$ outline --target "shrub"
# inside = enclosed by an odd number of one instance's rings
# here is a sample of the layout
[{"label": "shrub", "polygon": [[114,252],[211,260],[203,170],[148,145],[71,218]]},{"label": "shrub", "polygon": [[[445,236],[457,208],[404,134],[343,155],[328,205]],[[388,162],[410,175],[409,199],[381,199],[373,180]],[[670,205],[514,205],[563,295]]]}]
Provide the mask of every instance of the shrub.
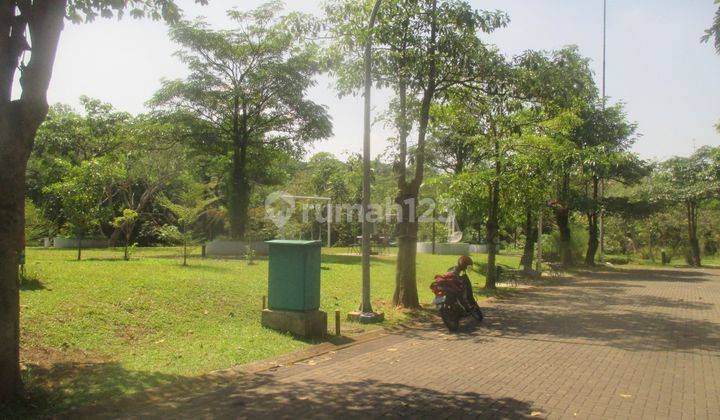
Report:
[{"label": "shrub", "polygon": [[[577,263],[583,262],[587,248],[588,234],[586,230],[580,225],[574,225],[571,228],[571,249],[574,261]],[[554,231],[550,234],[543,234],[543,259],[547,261],[560,261],[560,235],[558,231]]]}]

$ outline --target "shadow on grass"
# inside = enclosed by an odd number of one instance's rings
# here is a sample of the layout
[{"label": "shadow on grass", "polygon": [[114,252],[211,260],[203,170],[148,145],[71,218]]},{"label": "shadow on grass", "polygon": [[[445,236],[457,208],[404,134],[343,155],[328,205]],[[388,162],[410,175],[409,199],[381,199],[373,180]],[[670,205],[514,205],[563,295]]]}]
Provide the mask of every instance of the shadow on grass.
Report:
[{"label": "shadow on grass", "polygon": [[24,273],[26,274],[21,275],[20,280],[20,284],[19,286],[21,291],[28,291],[47,290],[47,289],[41,280],[32,274]]},{"label": "shadow on grass", "polygon": [[84,257],[80,260],[75,259],[77,258],[68,259],[67,262],[76,262],[80,263],[85,262],[89,263],[96,262],[121,262],[126,263],[137,262],[146,258],[131,257],[129,260],[125,260],[122,255],[117,257]]},{"label": "shadow on grass", "polygon": [[183,266],[181,260],[178,265],[177,264],[178,269],[192,271],[204,272],[215,273],[222,273],[234,270],[232,267],[222,266],[201,265],[197,263],[188,262],[188,265]]},{"label": "shadow on grass", "polygon": [[183,379],[183,377],[154,372],[129,371],[119,363],[113,362],[91,363],[61,362],[48,367],[28,363],[23,373],[26,390],[26,396],[11,407],[0,407],[0,418],[44,418],[63,411],[140,391],[169,384]]},{"label": "shadow on grass", "polygon": [[[323,264],[332,264],[355,265],[359,265],[361,262],[361,257],[359,256],[349,255],[323,254],[321,260]],[[390,258],[374,256],[371,258],[371,262],[375,264],[377,263],[384,264],[395,264],[395,260]]]}]

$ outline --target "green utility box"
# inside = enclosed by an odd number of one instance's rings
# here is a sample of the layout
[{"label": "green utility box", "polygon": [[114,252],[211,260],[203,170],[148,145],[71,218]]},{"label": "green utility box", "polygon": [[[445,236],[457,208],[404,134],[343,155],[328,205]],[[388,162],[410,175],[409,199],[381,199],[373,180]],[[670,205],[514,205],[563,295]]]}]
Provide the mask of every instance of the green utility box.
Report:
[{"label": "green utility box", "polygon": [[271,311],[318,311],[320,304],[320,278],[321,256],[321,242],[315,241],[272,240],[267,242],[269,246],[268,306]]}]

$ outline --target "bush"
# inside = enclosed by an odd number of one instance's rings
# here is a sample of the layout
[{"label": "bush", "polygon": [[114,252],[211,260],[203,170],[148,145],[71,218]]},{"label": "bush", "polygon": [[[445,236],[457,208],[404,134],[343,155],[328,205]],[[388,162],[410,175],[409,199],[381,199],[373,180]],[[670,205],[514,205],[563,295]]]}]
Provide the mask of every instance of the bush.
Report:
[{"label": "bush", "polygon": [[35,241],[47,236],[52,236],[52,225],[44,216],[41,210],[34,205],[32,201],[25,199],[25,238],[28,243]]},{"label": "bush", "polygon": [[607,262],[613,265],[624,265],[629,264],[630,260],[626,257],[610,257],[612,258],[607,258],[606,261]]},{"label": "bush", "polygon": [[[581,225],[573,225],[571,228],[571,251],[575,262],[580,263],[584,260],[589,236],[586,230]],[[555,231],[550,234],[543,234],[543,259],[547,261],[560,261],[560,235],[558,231]]]},{"label": "bush", "polygon": [[183,243],[182,239],[182,235],[177,226],[168,224],[167,224],[160,227],[158,227],[156,232],[158,237],[162,242],[163,244],[170,245],[180,245]]},{"label": "bush", "polygon": [[718,243],[713,239],[706,239],[704,245],[704,252],[705,256],[713,256],[717,254],[718,250]]}]

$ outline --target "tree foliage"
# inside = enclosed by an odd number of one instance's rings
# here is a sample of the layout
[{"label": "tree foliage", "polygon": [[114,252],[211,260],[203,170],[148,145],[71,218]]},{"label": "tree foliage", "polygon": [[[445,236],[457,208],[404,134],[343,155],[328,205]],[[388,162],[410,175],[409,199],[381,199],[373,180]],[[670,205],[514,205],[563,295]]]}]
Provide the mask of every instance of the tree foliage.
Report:
[{"label": "tree foliage", "polygon": [[271,2],[248,12],[232,10],[227,13],[236,26],[235,30],[213,30],[204,21],[180,22],[174,25],[171,31],[171,38],[182,47],[177,54],[190,70],[190,76],[183,80],[166,80],[151,102],[154,106],[173,112],[189,113],[198,117],[213,131],[214,148],[231,157],[228,180],[230,220],[232,237],[244,238],[253,186],[266,178],[276,155],[283,152],[297,157],[307,144],[315,140],[328,137],[331,133],[331,125],[325,107],[307,99],[307,90],[314,85],[313,77],[320,69],[317,57],[318,45],[308,40],[316,25],[309,16],[300,14],[279,15],[283,5],[278,2]]},{"label": "tree foliage", "polygon": [[720,0],[715,0],[715,4],[718,4],[718,9],[715,14],[713,20],[712,26],[706,30],[704,35],[701,37],[702,42],[708,42],[712,41],[718,54],[720,54]]}]

